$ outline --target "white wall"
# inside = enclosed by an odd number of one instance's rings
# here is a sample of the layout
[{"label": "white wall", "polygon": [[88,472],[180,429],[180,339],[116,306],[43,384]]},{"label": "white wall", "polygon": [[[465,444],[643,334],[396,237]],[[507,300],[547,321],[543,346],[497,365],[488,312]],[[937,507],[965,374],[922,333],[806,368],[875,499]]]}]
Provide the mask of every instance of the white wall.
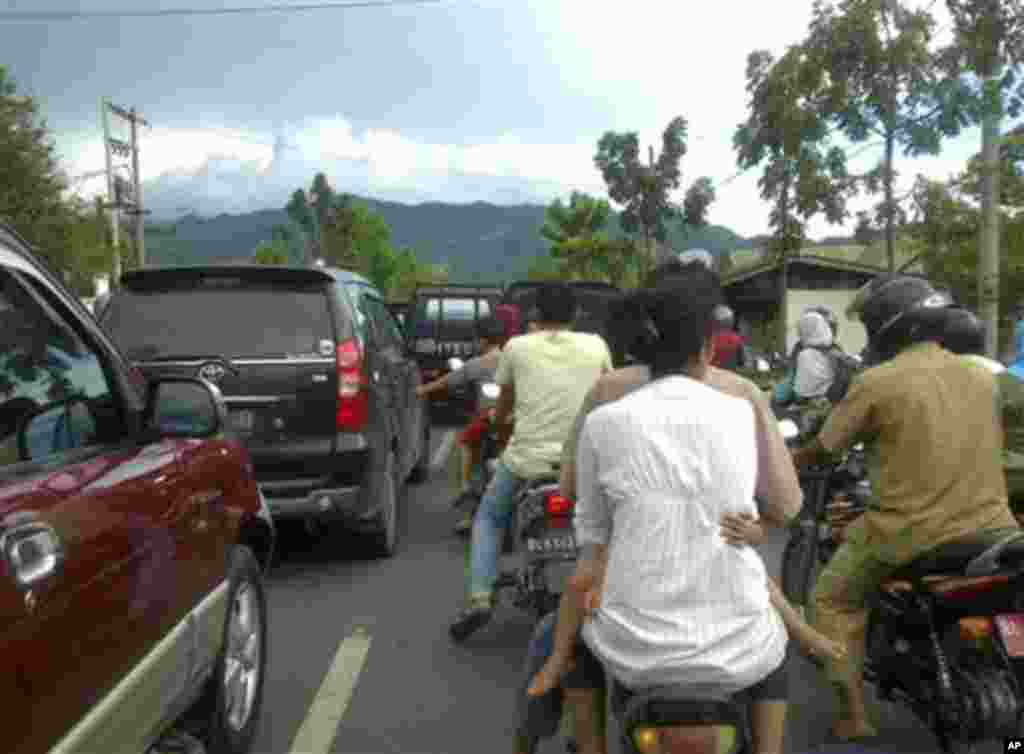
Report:
[{"label": "white wall", "polygon": [[845,310],[856,294],[856,290],[803,290],[790,288],[788,292],[787,341],[786,353],[789,353],[797,341],[796,323],[803,311],[812,306],[826,306],[834,313],[839,323],[839,343],[847,353],[858,354],[867,345],[866,333],[863,326],[858,319],[846,318]]}]

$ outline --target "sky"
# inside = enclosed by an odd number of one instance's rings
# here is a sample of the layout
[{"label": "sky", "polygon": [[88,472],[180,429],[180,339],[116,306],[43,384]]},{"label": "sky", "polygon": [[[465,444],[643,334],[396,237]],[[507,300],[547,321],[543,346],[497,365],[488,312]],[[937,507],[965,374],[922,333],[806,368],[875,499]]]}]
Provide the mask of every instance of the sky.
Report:
[{"label": "sky", "polygon": [[[805,35],[813,0],[766,3],[726,0],[701,5],[661,0],[596,3],[591,0],[444,0],[435,4],[243,15],[0,22],[0,60],[23,93],[37,97],[74,188],[87,197],[105,189],[99,99],[137,109],[152,125],[139,132],[144,201],[158,218],[194,212],[206,216],[280,207],[320,169],[338,191],[400,202],[546,203],[576,190],[604,195],[604,184],[592,161],[598,139],[607,130],[638,131],[642,145],[658,144],[665,125],[678,114],[689,120],[689,150],[682,163],[684,187],[705,174],[719,186],[709,219],[746,236],[768,232],[770,206],[759,198],[756,169],[727,182],[737,171],[731,136],[746,115],[745,68],[747,53],[764,48],[778,55]],[[313,0],[0,0],[0,11],[103,11],[305,4]],[[906,186],[917,173],[947,179],[980,147],[980,130],[975,128],[946,143],[940,157],[897,161]],[[878,146],[863,151],[850,165],[856,171],[868,170],[882,155]],[[813,238],[837,233],[844,229],[816,220],[808,227]],[[874,199],[860,199],[851,208],[868,207]],[[941,24],[949,22],[936,2]]]}]

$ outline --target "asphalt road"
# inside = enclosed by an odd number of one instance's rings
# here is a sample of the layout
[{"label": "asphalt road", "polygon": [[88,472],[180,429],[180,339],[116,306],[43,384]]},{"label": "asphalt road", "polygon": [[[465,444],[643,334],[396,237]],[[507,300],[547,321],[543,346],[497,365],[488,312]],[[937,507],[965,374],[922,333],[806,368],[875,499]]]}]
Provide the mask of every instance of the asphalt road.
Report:
[{"label": "asphalt road", "polygon": [[[449,641],[446,627],[463,596],[463,541],[451,534],[453,519],[443,470],[422,486],[406,488],[399,554],[391,560],[369,559],[357,538],[334,532],[317,539],[286,529],[282,533],[282,561],[269,577],[269,661],[262,721],[253,752],[259,754],[470,754],[511,752],[517,696],[532,619],[510,606],[501,607],[494,622],[460,648]],[[938,748],[932,735],[900,707],[875,703],[875,716],[883,735],[869,745],[824,744],[832,701],[810,665],[798,658],[793,665],[787,754],[934,754]],[[775,536],[761,549],[771,571],[776,574],[784,540]],[[445,450],[439,447],[449,430],[438,427],[434,434],[435,456],[440,462]],[[542,747],[542,754],[566,751],[557,738]]]}]

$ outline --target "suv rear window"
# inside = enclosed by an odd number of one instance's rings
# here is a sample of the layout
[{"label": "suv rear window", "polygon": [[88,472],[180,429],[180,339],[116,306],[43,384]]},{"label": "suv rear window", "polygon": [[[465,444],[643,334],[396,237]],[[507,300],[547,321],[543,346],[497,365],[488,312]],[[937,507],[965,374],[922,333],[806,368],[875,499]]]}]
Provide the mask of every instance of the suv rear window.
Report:
[{"label": "suv rear window", "polygon": [[471,298],[446,298],[442,300],[442,313],[443,319],[450,322],[457,321],[475,321],[476,315],[475,301]]},{"label": "suv rear window", "polygon": [[103,325],[130,360],[195,356],[212,356],[261,358],[321,356],[327,340],[333,354],[334,340],[325,288],[253,285],[248,283],[232,286],[219,285],[220,279],[207,279],[198,287],[137,291],[122,290],[115,294],[101,319]]}]

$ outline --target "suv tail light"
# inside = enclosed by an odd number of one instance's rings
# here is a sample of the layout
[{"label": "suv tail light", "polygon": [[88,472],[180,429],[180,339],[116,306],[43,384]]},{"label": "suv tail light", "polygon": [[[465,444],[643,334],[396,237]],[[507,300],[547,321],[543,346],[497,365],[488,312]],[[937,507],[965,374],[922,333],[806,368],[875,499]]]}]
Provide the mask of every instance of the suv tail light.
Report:
[{"label": "suv tail light", "polygon": [[362,352],[357,340],[353,339],[338,344],[336,351],[336,361],[338,381],[338,394],[336,408],[336,427],[339,431],[356,432],[363,430],[368,420],[368,394]]}]

